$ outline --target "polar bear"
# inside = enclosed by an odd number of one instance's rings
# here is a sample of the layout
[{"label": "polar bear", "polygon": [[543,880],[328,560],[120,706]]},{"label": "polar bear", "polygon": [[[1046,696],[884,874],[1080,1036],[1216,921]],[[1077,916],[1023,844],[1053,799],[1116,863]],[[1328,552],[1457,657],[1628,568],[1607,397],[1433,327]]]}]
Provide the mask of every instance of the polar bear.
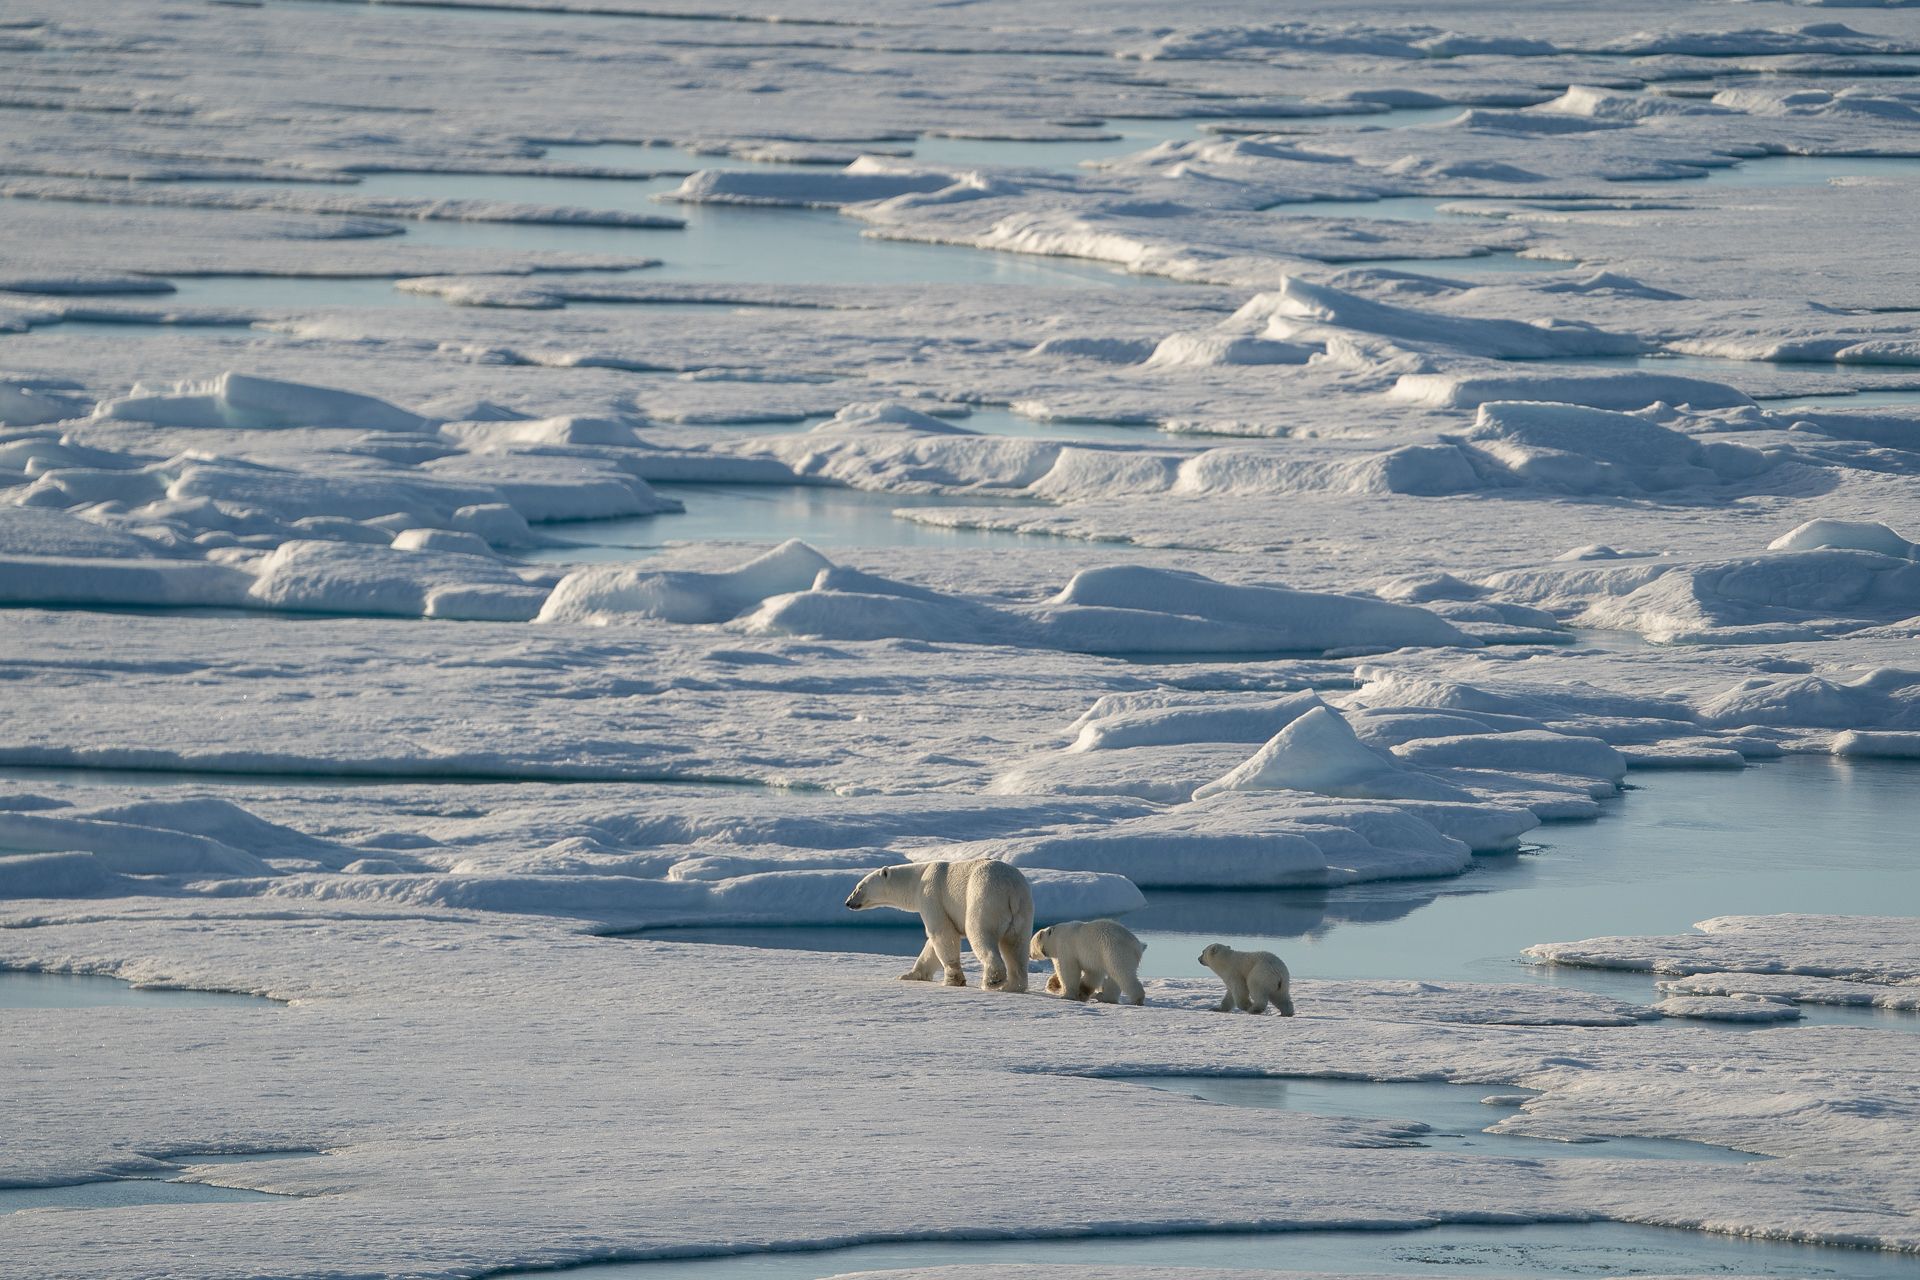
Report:
[{"label": "polar bear", "polygon": [[1083,1000],[1091,996],[1107,1003],[1116,1003],[1121,999],[1138,1006],[1145,1002],[1137,968],[1146,946],[1129,930],[1111,919],[1059,923],[1032,934],[1031,959],[1052,959],[1055,971],[1046,989],[1059,992],[1069,1000]]},{"label": "polar bear", "polygon": [[1284,962],[1270,952],[1237,950],[1216,942],[1204,948],[1199,957],[1200,962],[1218,975],[1227,984],[1227,994],[1216,1007],[1216,1011],[1231,1011],[1237,1008],[1251,1013],[1264,1013],[1270,1001],[1283,1016],[1294,1017],[1295,1007],[1290,994],[1290,974]]},{"label": "polar bear", "polygon": [[939,861],[888,866],[865,875],[845,901],[851,910],[891,907],[920,913],[928,940],[913,967],[901,979],[927,981],[943,966],[947,986],[966,985],[960,959],[963,936],[982,964],[984,987],[1024,993],[1028,987],[1028,951],[1033,919],[1032,891],[1022,871],[1007,863],[987,858],[953,862]]}]

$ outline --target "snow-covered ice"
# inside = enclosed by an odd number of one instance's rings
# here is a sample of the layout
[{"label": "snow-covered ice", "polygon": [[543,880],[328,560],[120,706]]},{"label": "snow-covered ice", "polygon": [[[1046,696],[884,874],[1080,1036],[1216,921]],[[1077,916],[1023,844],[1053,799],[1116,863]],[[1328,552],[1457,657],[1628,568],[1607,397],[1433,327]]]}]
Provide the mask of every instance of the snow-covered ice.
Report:
[{"label": "snow-covered ice", "polygon": [[[1636,805],[1644,769],[1733,771],[1792,755],[1829,785],[1920,758],[1920,274],[1900,237],[1920,186],[1920,8],[1699,1],[1598,6],[1259,4],[649,5],[46,4],[0,18],[0,688],[0,966],[268,996],[275,1000],[0,1011],[0,1188],[178,1176],[182,1153],[325,1152],[183,1175],[272,1199],[10,1212],[0,1267],[44,1276],[425,1276],[890,1240],[1599,1221],[1920,1253],[1911,1047],[1883,1021],[1920,1008],[1920,958],[1896,820],[1883,859],[1825,857],[1820,829],[1754,858],[1692,934],[1583,914],[1596,937],[1530,935],[1548,978],[1318,971],[1314,935],[1393,930],[1443,890],[1503,899],[1479,869],[1557,857],[1552,832]],[[1189,908],[1178,931],[1238,936],[1264,894],[1303,904],[1295,1020],[1216,1017],[1209,982],[1154,977],[1138,1010],[896,984],[891,956],[714,945],[728,930],[911,926],[842,902],[875,866],[984,855],[1022,868],[1043,921]],[[1692,1141],[1772,1158],[1748,1163],[1525,1159],[1409,1146],[1389,1120],[1215,1107],[1116,1079],[1196,1075],[1453,1081],[1519,1097],[1499,1133]],[[860,499],[869,518],[844,539],[788,537],[753,509],[793,493]],[[1682,822],[1661,857],[1728,865]],[[1798,900],[1781,859],[1844,899]],[[1083,1261],[1072,1276],[1165,1274]]]}]

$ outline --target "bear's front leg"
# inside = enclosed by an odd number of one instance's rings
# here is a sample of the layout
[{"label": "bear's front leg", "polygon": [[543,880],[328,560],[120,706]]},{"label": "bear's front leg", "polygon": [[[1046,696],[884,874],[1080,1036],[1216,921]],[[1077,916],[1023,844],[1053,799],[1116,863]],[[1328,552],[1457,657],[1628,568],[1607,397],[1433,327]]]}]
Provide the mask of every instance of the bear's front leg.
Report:
[{"label": "bear's front leg", "polygon": [[961,962],[961,936],[957,931],[945,930],[931,935],[929,945],[937,955],[945,971],[945,986],[965,987],[966,981]]},{"label": "bear's front leg", "polygon": [[900,980],[911,981],[930,981],[939,966],[939,960],[930,937],[910,970],[900,975]]},{"label": "bear's front leg", "polygon": [[1235,1010],[1234,998],[1230,989],[1227,994],[1212,1009],[1217,1012],[1230,1012]]}]

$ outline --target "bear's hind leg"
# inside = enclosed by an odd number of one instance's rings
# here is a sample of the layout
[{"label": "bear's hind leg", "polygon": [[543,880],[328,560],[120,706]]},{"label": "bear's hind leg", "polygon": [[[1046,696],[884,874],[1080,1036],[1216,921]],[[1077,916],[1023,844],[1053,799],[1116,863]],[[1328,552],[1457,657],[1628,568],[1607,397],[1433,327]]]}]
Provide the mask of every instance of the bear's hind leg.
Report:
[{"label": "bear's hind leg", "polygon": [[1237,975],[1229,979],[1229,996],[1232,1002],[1231,1007],[1243,1011],[1254,1012],[1253,1005],[1246,978],[1242,976]]},{"label": "bear's hind leg", "polygon": [[983,988],[991,990],[1003,989],[1007,983],[1010,973],[996,938],[986,931],[975,927],[969,927],[967,940],[983,968]]},{"label": "bear's hind leg", "polygon": [[1022,942],[1012,935],[1002,935],[998,942],[1000,953],[1006,966],[1007,975],[1005,989],[1012,992],[1025,993],[1029,985],[1028,967],[1029,951],[1029,942]]},{"label": "bear's hind leg", "polygon": [[1127,974],[1120,977],[1120,991],[1126,1002],[1136,1005],[1144,1005],[1144,990],[1137,974]]}]

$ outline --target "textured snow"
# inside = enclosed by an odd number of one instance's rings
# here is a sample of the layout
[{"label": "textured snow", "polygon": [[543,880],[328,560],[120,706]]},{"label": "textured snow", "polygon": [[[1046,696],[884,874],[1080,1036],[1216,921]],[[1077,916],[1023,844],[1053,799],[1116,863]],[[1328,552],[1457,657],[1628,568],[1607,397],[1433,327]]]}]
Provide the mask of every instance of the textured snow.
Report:
[{"label": "textured snow", "polygon": [[[293,1005],[156,1018],[131,1009],[37,1018],[34,1034],[0,1044],[10,1078],[36,1078],[85,1047],[91,1070],[119,1078],[112,1112],[58,1105],[59,1085],[44,1086],[3,1140],[12,1179],[39,1183],[134,1167],[137,1150],[321,1147],[328,1158],[223,1169],[223,1181],[301,1196],[274,1209],[271,1231],[246,1214],[164,1210],[194,1224],[199,1270],[214,1275],[380,1267],[398,1253],[441,1275],[491,1265],[804,1242],[837,1243],[931,1230],[999,1233],[1085,1229],[1086,1207],[1037,1199],[1003,1177],[999,1142],[1020,1147],[1029,1174],[1062,1178],[1111,1152],[1115,1108],[1125,1108],[1131,1167],[1157,1194],[1130,1210],[1132,1229],[1237,1222],[1394,1226],[1478,1218],[1496,1198],[1505,1214],[1711,1225],[1911,1246],[1910,1085],[1873,1076],[1870,1033],[1820,1028],[1735,1040],[1622,1029],[1595,999],[1537,988],[1303,983],[1281,1046],[1269,1021],[1208,1013],[1206,983],[1150,984],[1147,1008],[1120,1010],[896,982],[890,958],[722,951],[677,943],[590,940],[534,919],[505,932],[457,915],[423,919],[263,904],[265,914],[219,907],[221,927],[175,901],[127,899],[114,926],[43,913],[38,928],[6,930],[5,961],[277,995]],[[1062,1075],[1274,1070],[1443,1079],[1545,1091],[1502,1127],[1539,1136],[1646,1135],[1738,1144],[1779,1158],[1748,1167],[1656,1161],[1618,1179],[1605,1162],[1544,1176],[1536,1164],[1376,1146],[1385,1123],[1213,1107]],[[50,1274],[77,1273],[147,1247],[154,1218],[58,1212],[13,1219],[8,1240]],[[893,1138],[820,1175],[818,1144],[870,1118],[880,1099],[897,1108]],[[1283,1150],[1289,1193],[1248,1217],[1244,1199]],[[605,1116],[645,1101],[646,1113],[673,1123],[607,1126]],[[405,1028],[405,1055],[354,1053],[397,1027]],[[144,1069],[158,1054],[205,1083],[194,1088]],[[940,1183],[963,1198],[887,1194]],[[954,1143],[956,1118],[989,1142]],[[140,1032],[102,1042],[103,1019]],[[716,1088],[745,1105],[748,1112],[714,1106]],[[809,1105],[783,1106],[800,1078]]]},{"label": "textured snow", "polygon": [[[901,860],[998,856],[1029,874],[1042,919],[1121,915],[1163,890],[1331,890],[1408,877],[1471,893],[1476,858],[1513,855],[1542,823],[1595,818],[1644,767],[1736,767],[1789,752],[1920,759],[1920,413],[1912,393],[1920,267],[1900,239],[1916,200],[1915,6],[1682,3],[1607,6],[1044,3],[496,6],[112,3],[8,13],[0,202],[0,964],[274,996],[229,1007],[6,1011],[0,1185],[156,1172],[155,1152],[323,1149],[327,1157],[223,1166],[218,1178],[288,1200],[9,1214],[0,1270],[44,1276],[469,1276],[507,1268],[899,1238],[1607,1219],[1920,1251],[1911,1048],[1879,1027],[1818,1025],[1800,1007],[1920,1008],[1914,921],[1900,916],[1723,916],[1675,938],[1540,939],[1533,960],[1662,976],[1645,1005],[1568,986],[1331,978],[1297,948],[1298,1019],[1216,1017],[1217,984],[1161,979],[1138,1010],[898,983],[894,958],[608,938],[607,931],[732,925],[918,927],[842,906],[859,874]],[[1388,1123],[1210,1106],[1101,1079],[1182,1072],[1443,1080],[1536,1090],[1506,1132],[1693,1139],[1778,1158],[1747,1165],[1520,1161],[1407,1147]],[[788,523],[862,499],[867,526]]]}]

